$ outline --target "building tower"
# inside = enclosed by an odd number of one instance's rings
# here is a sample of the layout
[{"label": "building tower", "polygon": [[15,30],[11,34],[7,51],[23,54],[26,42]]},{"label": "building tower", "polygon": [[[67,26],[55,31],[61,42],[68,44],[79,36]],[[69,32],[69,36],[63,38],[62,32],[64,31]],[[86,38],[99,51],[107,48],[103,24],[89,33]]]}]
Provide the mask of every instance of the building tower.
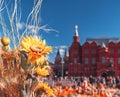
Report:
[{"label": "building tower", "polygon": [[70,58],[69,62],[70,60],[70,63],[75,65],[76,64],[80,64],[82,60],[81,57],[82,59],[81,48],[79,41],[78,28],[77,24],[75,27],[75,33],[73,37],[73,41],[71,46],[70,49],[69,54],[70,52],[69,60]]},{"label": "building tower", "polygon": [[69,64],[69,52],[66,48],[65,50],[64,58],[63,61],[64,59],[64,64]]},{"label": "building tower", "polygon": [[68,70],[70,75],[72,76],[72,75],[76,76],[79,75],[79,71],[78,67],[82,62],[82,53],[81,55],[82,51],[81,53],[82,48],[79,42],[78,28],[77,24],[75,27],[75,33],[73,37],[73,41],[71,47],[70,45],[69,54],[69,63]]},{"label": "building tower", "polygon": [[60,54],[60,49],[58,49],[55,59],[55,62],[54,62],[56,65],[60,65],[62,61],[62,58]]}]

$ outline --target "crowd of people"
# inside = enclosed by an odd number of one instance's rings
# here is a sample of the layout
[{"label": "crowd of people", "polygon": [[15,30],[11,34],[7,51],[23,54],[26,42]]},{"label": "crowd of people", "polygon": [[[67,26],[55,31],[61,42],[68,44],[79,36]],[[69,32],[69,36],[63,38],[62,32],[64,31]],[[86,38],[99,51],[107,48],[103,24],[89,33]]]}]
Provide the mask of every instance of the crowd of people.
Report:
[{"label": "crowd of people", "polygon": [[47,82],[52,88],[53,89],[56,96],[57,97],[120,97],[120,78],[119,76],[115,77],[111,76],[103,77],[99,76],[97,77],[89,76],[91,77],[82,76],[80,77],[66,77],[62,78],[62,77],[57,78],[57,77],[52,78],[50,77],[47,79],[46,80]]}]

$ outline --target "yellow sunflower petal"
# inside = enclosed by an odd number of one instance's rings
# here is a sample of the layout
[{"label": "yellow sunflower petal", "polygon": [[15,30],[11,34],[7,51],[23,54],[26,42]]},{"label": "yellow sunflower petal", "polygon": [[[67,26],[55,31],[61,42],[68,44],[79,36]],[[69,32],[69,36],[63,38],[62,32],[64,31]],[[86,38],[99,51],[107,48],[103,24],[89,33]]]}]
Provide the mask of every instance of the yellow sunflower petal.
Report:
[{"label": "yellow sunflower petal", "polygon": [[39,37],[35,36],[26,36],[28,37],[23,37],[20,43],[21,49],[26,52],[28,52],[28,61],[26,62],[31,63],[34,65],[35,61],[37,63],[43,64],[41,63],[45,63],[43,62],[44,60],[44,56],[50,52],[52,51],[52,47],[51,46],[47,46],[46,43],[46,41],[45,40],[41,40]]},{"label": "yellow sunflower petal", "polygon": [[42,56],[36,60],[36,62],[38,65],[42,65],[46,60],[46,57]]},{"label": "yellow sunflower petal", "polygon": [[41,76],[45,76],[49,75],[49,70],[45,68],[39,68],[39,67],[35,69],[35,73],[36,73]]},{"label": "yellow sunflower petal", "polygon": [[35,88],[34,91],[36,91],[40,89],[44,89],[45,91],[48,95],[49,96],[54,96],[54,92],[53,92],[52,88],[49,87],[48,84],[40,83],[38,83]]}]

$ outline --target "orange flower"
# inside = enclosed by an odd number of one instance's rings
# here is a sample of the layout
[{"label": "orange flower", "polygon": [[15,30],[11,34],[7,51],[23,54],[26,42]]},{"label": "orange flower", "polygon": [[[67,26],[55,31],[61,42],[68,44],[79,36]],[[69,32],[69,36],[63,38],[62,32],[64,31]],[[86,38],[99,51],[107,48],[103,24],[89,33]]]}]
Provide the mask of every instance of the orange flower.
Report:
[{"label": "orange flower", "polygon": [[49,70],[45,68],[41,68],[37,67],[39,68],[35,68],[35,73],[36,73],[41,76],[45,76],[49,75]]},{"label": "orange flower", "polygon": [[94,94],[93,97],[102,97],[98,94]]},{"label": "orange flower", "polygon": [[75,93],[75,90],[70,87],[68,91],[70,95]]},{"label": "orange flower", "polygon": [[60,92],[56,89],[53,90],[53,91],[55,95],[58,95],[59,93]]},{"label": "orange flower", "polygon": [[64,96],[64,95],[63,91],[59,91],[58,96]]},{"label": "orange flower", "polygon": [[49,96],[54,96],[53,90],[47,85],[49,84],[39,83],[38,83],[34,90],[35,91],[40,90],[38,89],[43,89],[48,95]]},{"label": "orange flower", "polygon": [[25,37],[27,38],[23,37],[21,42],[20,43],[21,48],[22,46],[22,50],[28,53],[28,58],[27,62],[28,64],[31,63],[34,65],[34,63],[40,64],[44,64],[43,63],[46,58],[45,57],[45,55],[52,51],[52,47],[50,46],[46,46],[46,44],[45,40],[42,41],[41,39],[36,36],[32,37],[34,36],[29,36]]},{"label": "orange flower", "polygon": [[63,95],[66,96],[70,95],[69,94],[69,92],[65,90],[64,92],[63,90]]},{"label": "orange flower", "polygon": [[101,97],[107,97],[107,95],[105,94],[101,94]]}]

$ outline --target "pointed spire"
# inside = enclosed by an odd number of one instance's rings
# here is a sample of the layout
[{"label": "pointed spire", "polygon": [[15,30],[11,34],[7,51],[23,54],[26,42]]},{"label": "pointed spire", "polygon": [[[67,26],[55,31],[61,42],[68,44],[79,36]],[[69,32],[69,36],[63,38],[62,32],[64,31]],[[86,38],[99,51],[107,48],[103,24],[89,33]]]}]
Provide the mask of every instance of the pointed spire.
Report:
[{"label": "pointed spire", "polygon": [[64,57],[69,57],[69,53],[67,49],[65,49],[65,53]]},{"label": "pointed spire", "polygon": [[64,56],[63,60],[64,58],[64,63],[67,64],[69,63],[69,52],[67,48],[66,47]]},{"label": "pointed spire", "polygon": [[61,60],[62,60],[60,53],[60,49],[58,49],[55,59],[55,64],[61,64]]},{"label": "pointed spire", "polygon": [[106,46],[104,42],[102,44],[102,48],[106,48]]},{"label": "pointed spire", "polygon": [[108,47],[104,44],[106,43],[102,43],[102,48],[106,49],[105,50],[105,52],[108,52]]},{"label": "pointed spire", "polygon": [[57,54],[57,56],[60,56],[60,49],[58,49]]},{"label": "pointed spire", "polygon": [[75,28],[75,36],[79,36],[78,33],[78,25],[76,25]]}]

